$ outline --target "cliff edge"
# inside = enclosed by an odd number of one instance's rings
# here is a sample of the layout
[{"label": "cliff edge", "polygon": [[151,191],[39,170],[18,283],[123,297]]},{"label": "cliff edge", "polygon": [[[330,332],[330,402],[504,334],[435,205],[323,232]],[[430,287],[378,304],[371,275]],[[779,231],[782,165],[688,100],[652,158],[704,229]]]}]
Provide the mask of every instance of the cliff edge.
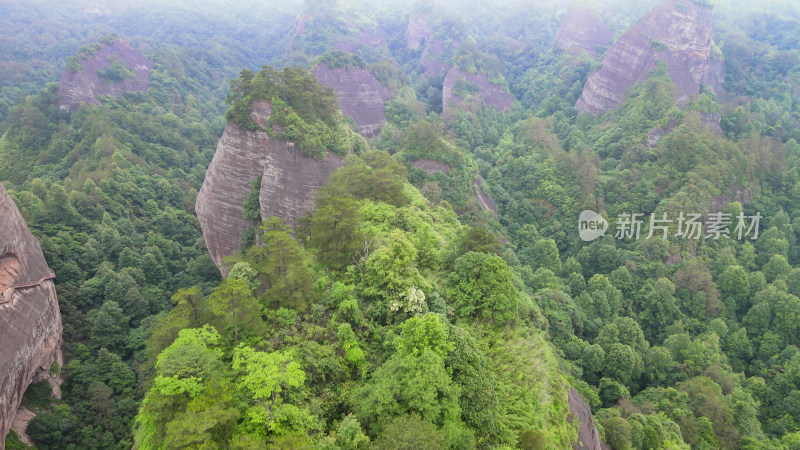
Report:
[{"label": "cliff edge", "polygon": [[594,58],[598,58],[611,42],[613,33],[602,21],[598,15],[582,6],[573,9],[566,15],[557,32],[554,41],[558,48],[575,53],[585,52]]},{"label": "cliff edge", "polygon": [[[508,109],[513,104],[513,98],[504,86],[494,84],[488,79],[487,75],[479,71],[475,73],[464,73],[456,66],[452,66],[448,72],[444,80],[442,97],[443,101],[443,115],[446,116],[469,96],[475,97],[481,103],[501,111]],[[464,87],[458,85],[462,83]]]},{"label": "cliff edge", "polygon": [[38,242],[32,235],[19,211],[4,188],[0,184],[0,334],[4,342],[0,349],[0,449],[4,448],[4,439],[13,422],[18,407],[27,388],[31,383],[46,380],[50,375],[50,369],[55,361],[60,367],[63,363],[60,350],[62,335],[61,317],[53,280],[54,274],[47,265]]},{"label": "cliff edge", "polygon": [[143,91],[147,89],[153,64],[136,49],[120,38],[113,37],[83,48],[71,59],[61,77],[58,88],[58,107],[70,113],[76,112],[81,103],[97,104],[101,96],[108,95],[119,97],[129,91]]},{"label": "cliff edge", "polygon": [[385,114],[385,102],[392,99],[392,91],[380,83],[370,72],[363,68],[354,67],[342,68],[332,68],[323,64],[318,64],[312,71],[319,83],[334,90],[343,114],[354,121],[360,134],[365,137],[378,135],[387,121]]},{"label": "cliff edge", "polygon": [[[326,183],[331,173],[344,165],[344,159],[329,153],[321,160],[304,155],[294,143],[270,138],[266,132],[261,130],[248,130],[229,122],[220,140],[197,199],[195,208],[207,246],[213,260],[223,274],[227,274],[228,270],[223,259],[234,254],[240,249],[240,241],[252,223],[243,216],[243,205],[254,180],[261,177],[260,210],[262,218],[273,216],[284,218],[291,226],[312,206],[315,192]],[[268,101],[254,101],[251,116],[254,122],[265,128],[272,108]]]},{"label": "cliff edge", "polygon": [[706,85],[716,93],[722,93],[724,64],[713,52],[712,9],[689,0],[669,0],[654,8],[615,43],[604,56],[601,69],[590,75],[575,106],[577,110],[594,115],[617,108],[626,99],[629,89],[646,78],[659,61],[664,61],[676,90],[678,104],[684,104],[699,93],[701,85]]}]

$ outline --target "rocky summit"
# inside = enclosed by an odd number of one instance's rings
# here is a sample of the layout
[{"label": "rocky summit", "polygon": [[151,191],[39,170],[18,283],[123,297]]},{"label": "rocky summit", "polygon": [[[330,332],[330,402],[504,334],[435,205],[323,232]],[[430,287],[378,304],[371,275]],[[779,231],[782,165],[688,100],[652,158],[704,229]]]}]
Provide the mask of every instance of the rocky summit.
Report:
[{"label": "rocky summit", "polygon": [[688,0],[670,0],[659,5],[638,22],[614,44],[604,56],[601,69],[590,75],[575,106],[577,110],[594,115],[617,108],[626,98],[630,88],[645,79],[659,61],[664,61],[676,90],[678,104],[684,104],[699,93],[701,85],[705,85],[718,94],[722,91],[724,64],[714,53],[712,14],[711,8]]},{"label": "rocky summit", "polygon": [[335,92],[343,114],[353,120],[362,136],[369,137],[379,134],[386,121],[385,110],[385,102],[391,100],[392,96],[391,90],[381,84],[370,72],[363,68],[354,67],[344,68],[332,68],[322,64],[316,66],[312,72],[320,84],[332,88]]},{"label": "rocky summit", "polygon": [[108,95],[119,97],[129,91],[145,91],[149,82],[153,63],[127,42],[119,38],[113,37],[84,48],[71,60],[61,77],[58,90],[58,107],[70,113],[76,112],[80,104],[98,104],[101,96]]},{"label": "rocky summit", "polygon": [[566,15],[559,28],[554,40],[555,45],[564,50],[576,53],[584,52],[597,59],[611,42],[612,32],[603,22],[599,16],[591,10],[582,7],[578,7],[573,9]]},{"label": "rocky summit", "polygon": [[475,87],[476,92],[475,95],[480,103],[493,107],[499,111],[503,111],[510,107],[513,102],[513,98],[504,86],[493,84],[483,72],[470,73],[462,72],[458,67],[454,66],[450,68],[444,81],[442,97],[443,101],[443,114],[445,115],[464,100],[464,96],[459,94],[455,86],[459,81],[468,83]]},{"label": "rocky summit", "polygon": [[[62,324],[53,280],[54,274],[47,265],[38,242],[32,235],[16,206],[0,183],[0,327],[3,344],[0,348],[0,437],[4,437],[11,427],[18,407],[27,388],[31,383],[47,380],[55,361],[60,367],[62,363],[61,354]],[[0,439],[0,449],[4,441]]]},{"label": "rocky summit", "polygon": [[[344,160],[330,153],[320,160],[302,154],[294,143],[272,138],[263,130],[246,130],[233,123],[229,123],[224,132],[198,195],[195,208],[208,249],[215,263],[223,273],[227,274],[224,258],[238,252],[244,232],[253,225],[243,215],[243,204],[254,180],[261,178],[261,188],[259,200],[262,217],[276,216],[285,219],[291,226],[313,203],[313,196],[317,189],[324,185],[333,171],[344,165]],[[255,101],[251,115],[253,121],[265,128],[271,112],[269,101]]]}]

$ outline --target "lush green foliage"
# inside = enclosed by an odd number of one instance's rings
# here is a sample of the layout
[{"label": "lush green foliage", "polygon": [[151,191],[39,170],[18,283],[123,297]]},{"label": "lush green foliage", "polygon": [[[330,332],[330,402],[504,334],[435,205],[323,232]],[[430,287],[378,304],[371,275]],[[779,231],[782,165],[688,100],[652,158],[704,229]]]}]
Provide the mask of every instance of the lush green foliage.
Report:
[{"label": "lush green foliage", "polygon": [[109,67],[97,72],[98,75],[102,81],[113,83],[117,83],[135,77],[134,73],[117,59],[115,59]]},{"label": "lush green foliage", "polygon": [[[0,17],[12,39],[0,43],[5,62],[0,65],[0,174],[55,271],[64,324],[63,401],[53,401],[45,384],[32,385],[23,401],[39,413],[27,430],[40,448],[304,448],[572,448],[578,424],[567,421],[570,384],[590,403],[602,438],[613,448],[800,448],[800,169],[797,20],[790,4],[774,6],[778,13],[745,14],[727,3],[717,6],[714,56],[725,60],[727,96],[716,98],[709,88],[679,108],[666,66],[659,65],[618,110],[591,119],[572,108],[597,60],[554,51],[555,12],[532,6],[474,6],[462,20],[427,4],[412,9],[425,15],[433,30],[416,51],[407,46],[408,15],[360,12],[352,2],[309,1],[301,14],[304,32],[284,26],[239,27],[270,15],[272,11],[201,18],[197,27],[159,26],[126,13],[102,21],[108,28],[146,34],[155,67],[149,89],[66,115],[57,108],[55,86],[44,86],[57,64],[81,70],[65,60],[84,39],[83,21],[67,26],[62,41],[45,32],[38,54],[19,42],[32,31]],[[245,217],[255,225],[223,281],[207,253],[191,208],[222,127],[225,95],[230,103],[225,119],[253,131],[263,127],[250,116],[254,100],[269,101],[271,113],[265,132],[296,143],[307,155],[347,154],[347,165],[332,175],[295,231],[276,217],[261,217],[258,179],[244,202]],[[334,68],[365,68],[396,89],[382,134],[367,144],[341,115],[335,96],[302,68],[243,70],[226,93],[222,82],[244,66],[281,59],[291,65],[325,64]],[[614,239],[613,220],[620,213],[704,213],[763,214],[758,240]],[[506,84],[520,103],[505,113],[479,107],[440,118],[442,76],[426,74],[426,62],[486,73],[494,84]],[[613,224],[606,237],[582,242],[573,224],[584,208],[601,212]],[[616,32],[627,28],[650,4],[631,2],[603,13]],[[476,199],[478,184],[496,200],[498,213],[483,210]],[[22,18],[47,16],[37,5],[12,7]],[[379,23],[386,32],[377,45],[365,44]],[[103,74],[112,82],[130,75],[116,66]],[[460,82],[456,94],[468,95],[475,87]],[[7,447],[22,445],[11,435]]]},{"label": "lush green foliage", "polygon": [[[227,119],[244,128],[254,130],[263,128],[270,135],[298,144],[302,152],[308,155],[321,158],[329,151],[344,157],[349,151],[361,152],[365,147],[363,140],[344,119],[339,109],[338,101],[332,90],[319,84],[310,72],[297,68],[287,68],[280,72],[266,66],[256,74],[248,70],[243,70],[238,79],[232,81],[227,101],[231,105],[226,114]],[[258,125],[250,115],[255,100],[263,100],[269,103],[270,113],[266,124]]]}]

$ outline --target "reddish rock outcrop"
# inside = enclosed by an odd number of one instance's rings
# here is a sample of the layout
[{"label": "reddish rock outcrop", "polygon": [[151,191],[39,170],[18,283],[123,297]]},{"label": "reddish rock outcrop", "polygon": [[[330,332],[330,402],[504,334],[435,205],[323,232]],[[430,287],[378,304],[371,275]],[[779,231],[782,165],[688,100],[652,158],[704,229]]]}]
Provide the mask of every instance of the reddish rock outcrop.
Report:
[{"label": "reddish rock outcrop", "polygon": [[[59,108],[70,113],[75,112],[81,103],[92,104],[97,104],[102,95],[122,96],[126,92],[147,90],[153,63],[145,57],[128,43],[120,39],[116,39],[110,43],[101,43],[93,56],[86,56],[80,59],[80,70],[72,71],[68,69],[63,72],[58,88]],[[118,81],[102,80],[97,71],[103,71],[109,68],[116,60],[133,73],[132,77]]]},{"label": "reddish rock outcrop", "polygon": [[[307,9],[299,14],[286,49],[287,55],[304,47],[301,42],[306,38],[310,31],[321,26],[326,28],[321,31],[329,35],[331,27],[338,31],[338,35],[327,42],[322,46],[313,46],[318,51],[313,51],[307,56],[317,56],[329,48],[354,53],[362,48],[385,52],[386,56],[391,55],[385,47],[386,41],[385,32],[369,14],[340,5],[328,5],[333,7],[312,10]],[[305,46],[305,51],[309,52],[309,47]],[[317,35],[310,38],[319,39]]]},{"label": "reddish rock outcrop", "polygon": [[[751,202],[753,197],[753,188],[742,186],[738,184],[734,184],[730,191],[726,193],[712,197],[712,199],[707,213],[715,213],[723,211],[731,202],[738,202],[744,206]],[[735,224],[736,218],[733,218]]]},{"label": "reddish rock outcrop", "polygon": [[[303,155],[295,144],[271,138],[263,131],[249,131],[229,122],[221,138],[196,201],[196,211],[211,257],[224,275],[228,270],[222,259],[239,251],[240,242],[245,232],[252,224],[243,215],[243,204],[254,180],[261,177],[260,208],[262,217],[278,216],[284,219],[291,225],[312,206],[314,193],[326,183],[331,173],[344,165],[344,159],[330,153],[322,160]],[[267,101],[254,102],[251,118],[263,128],[270,113],[270,106]]]},{"label": "reddish rock outcrop", "polygon": [[474,94],[480,102],[488,106],[494,107],[499,111],[503,111],[511,106],[513,98],[509,92],[502,86],[492,84],[484,73],[480,72],[473,74],[465,73],[459,70],[458,66],[453,66],[448,72],[445,78],[443,88],[443,115],[447,115],[449,111],[456,107],[464,98],[453,93],[456,83],[460,80],[464,79],[468,82],[473,83],[480,89],[478,93]]},{"label": "reddish rock outcrop", "polygon": [[31,383],[45,380],[50,377],[49,371],[54,361],[62,364],[60,348],[62,336],[62,327],[58,303],[53,280],[53,275],[44,258],[40,246],[29,230],[19,211],[1,184],[0,187],[0,292],[0,334],[3,344],[0,348],[0,450],[4,445],[4,439],[11,426],[24,393]]},{"label": "reddish rock outcrop", "polygon": [[452,168],[448,163],[440,161],[436,161],[428,159],[419,159],[412,163],[413,167],[418,168],[424,171],[429,175],[433,175],[440,172],[444,174],[448,174]]},{"label": "reddish rock outcrop", "polygon": [[576,417],[579,421],[578,430],[578,441],[572,445],[575,450],[604,450],[610,447],[601,441],[595,424],[594,423],[590,407],[574,388],[570,388],[568,395],[568,402],[570,413],[567,420],[571,423]]},{"label": "reddish rock outcrop", "polygon": [[415,13],[410,16],[407,28],[407,48],[413,51],[415,51],[430,41],[431,37],[431,33],[430,24],[427,15],[420,13]]},{"label": "reddish rock outcrop", "polygon": [[460,45],[461,41],[461,36],[452,36],[450,41],[446,43],[441,40],[434,37],[433,28],[431,21],[428,15],[420,12],[411,14],[407,28],[406,36],[407,40],[406,44],[408,49],[414,51],[419,51],[421,47],[420,59],[425,69],[425,75],[430,76],[435,76],[445,73],[448,69],[448,64],[443,61],[449,59],[445,53],[450,54],[456,50]]},{"label": "reddish rock outcrop", "polygon": [[486,211],[490,211],[496,214],[498,213],[498,208],[496,203],[491,195],[483,189],[483,185],[484,181],[481,177],[478,177],[475,182],[476,195],[476,199],[480,207]]},{"label": "reddish rock outcrop", "polygon": [[325,65],[317,65],[312,71],[320,84],[332,88],[336,93],[342,113],[353,120],[356,124],[359,132],[362,136],[369,137],[379,134],[386,122],[385,109],[385,102],[392,98],[392,91],[384,86],[368,70],[360,68],[332,69]]},{"label": "reddish rock outcrop", "polygon": [[713,29],[711,9],[688,0],[669,0],[656,7],[638,22],[611,47],[602,60],[602,68],[589,76],[581,96],[575,106],[578,110],[595,115],[618,107],[625,99],[631,87],[644,80],[660,60],[665,61],[670,76],[676,87],[678,104],[684,104],[699,93],[700,85],[708,85],[714,92],[721,93],[724,67],[723,63],[711,54]]},{"label": "reddish rock outcrop", "polygon": [[353,36],[340,41],[334,44],[334,48],[338,50],[354,53],[361,47],[364,47],[376,49],[381,48],[385,43],[385,32],[379,27],[362,30],[360,31]]},{"label": "reddish rock outcrop", "polygon": [[604,49],[611,44],[612,32],[595,13],[585,8],[579,7],[573,9],[566,15],[557,32],[554,41],[555,45],[564,50],[576,53],[583,51],[595,58],[599,57]]}]

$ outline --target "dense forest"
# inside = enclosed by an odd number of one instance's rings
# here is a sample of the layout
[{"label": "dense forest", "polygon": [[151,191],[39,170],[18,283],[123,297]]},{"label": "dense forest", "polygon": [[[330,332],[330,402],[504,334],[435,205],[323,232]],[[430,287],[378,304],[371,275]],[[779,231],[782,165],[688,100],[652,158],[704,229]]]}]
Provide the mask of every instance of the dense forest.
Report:
[{"label": "dense forest", "polygon": [[[0,102],[0,177],[54,270],[63,327],[64,365],[50,368],[61,383],[58,400],[47,381],[29,385],[21,406],[35,413],[23,437],[11,430],[5,448],[73,449],[151,448],[502,449],[574,448],[580,427],[569,410],[572,389],[589,405],[600,439],[612,449],[800,449],[800,7],[786,0],[755,6],[736,1],[692,1],[695,7],[713,9],[712,55],[724,65],[723,92],[704,86],[683,102],[666,62],[660,60],[618,107],[595,116],[575,109],[589,77],[603,65],[601,59],[553,45],[563,17],[574,8],[588,8],[604,20],[612,37],[600,56],[658,1],[509,2],[493,7],[478,2],[369,5],[358,1],[242,2],[228,9],[213,2],[149,2],[136,6],[77,1],[0,3]],[[314,161],[332,155],[343,160],[299,219],[263,215],[261,177],[256,179],[241,208],[250,228],[219,274],[195,212],[195,203],[220,139],[230,128],[289,142]],[[70,113],[60,107],[59,76],[117,36],[131,43],[153,64],[145,90],[105,96]],[[364,139],[332,90],[314,78],[319,67],[370,74],[391,92],[381,133]],[[695,214],[732,217],[715,235],[701,225],[696,240],[681,235],[677,220],[660,229],[650,218]],[[578,216],[585,210],[598,211],[610,224],[605,236],[586,242],[579,234]],[[135,74],[117,60],[98,76],[102,83],[123,83]],[[641,238],[616,234],[619,218],[642,213]],[[417,47],[408,44],[412,17],[424,17],[431,29]],[[500,109],[481,96],[489,88],[505,93],[512,103]],[[254,102],[269,102],[271,115],[265,125],[253,113]],[[757,217],[760,223],[738,236],[736,217]],[[448,88],[447,75],[456,68],[466,76]]]}]

